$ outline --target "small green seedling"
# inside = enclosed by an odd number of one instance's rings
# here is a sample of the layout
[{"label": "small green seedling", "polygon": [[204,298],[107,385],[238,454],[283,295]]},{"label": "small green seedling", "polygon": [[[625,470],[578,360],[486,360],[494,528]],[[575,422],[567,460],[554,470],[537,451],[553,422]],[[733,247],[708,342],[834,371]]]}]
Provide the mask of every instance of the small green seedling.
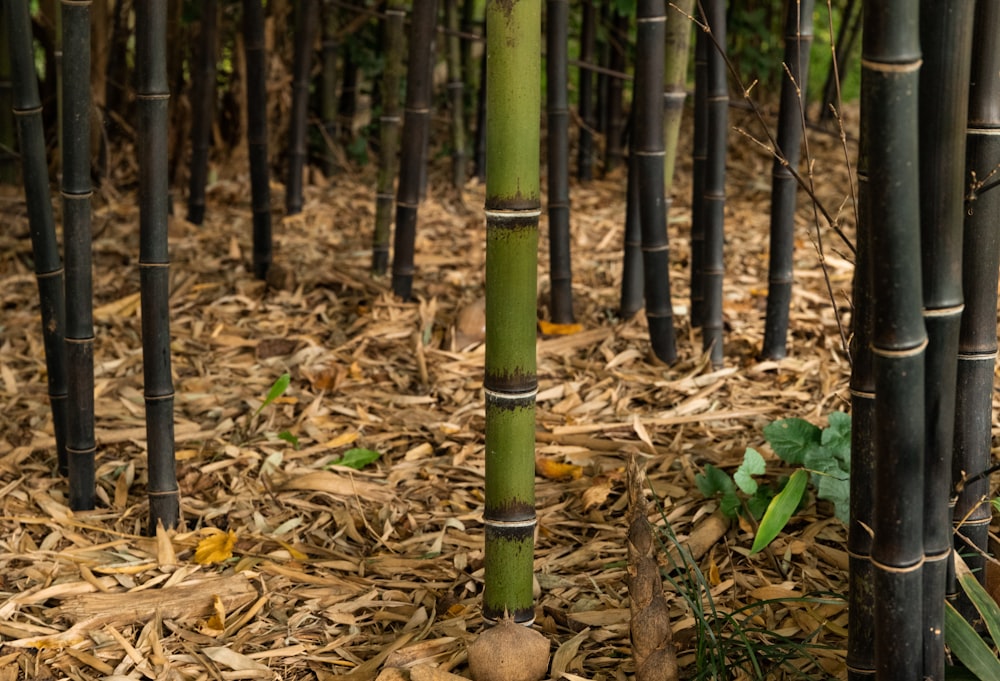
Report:
[{"label": "small green seedling", "polygon": [[[280,375],[271,386],[264,400],[254,413],[254,419],[267,407],[272,404],[285,393],[290,384],[290,376],[287,372]],[[289,431],[285,430],[276,434],[277,438],[290,444],[293,448],[298,449],[299,445],[299,441],[297,437]]]},{"label": "small green seedling", "polygon": [[349,467],[356,470],[360,470],[369,464],[374,462],[380,458],[381,454],[375,450],[360,448],[353,448],[348,450],[339,458],[328,463],[326,467],[337,466]]},{"label": "small green seedling", "polygon": [[829,414],[829,427],[822,429],[802,419],[792,418],[775,421],[764,428],[764,436],[776,454],[787,463],[803,467],[776,488],[759,484],[755,477],[766,474],[766,462],[754,448],[746,448],[743,461],[732,477],[711,464],[705,465],[705,472],[696,476],[696,484],[706,497],[720,496],[720,511],[730,518],[737,516],[744,508],[749,515],[760,522],[752,549],[754,553],[763,549],[780,533],[801,503],[810,478],[819,498],[833,502],[836,517],[847,523],[849,510],[849,483],[851,424],[850,416],[841,412]]}]

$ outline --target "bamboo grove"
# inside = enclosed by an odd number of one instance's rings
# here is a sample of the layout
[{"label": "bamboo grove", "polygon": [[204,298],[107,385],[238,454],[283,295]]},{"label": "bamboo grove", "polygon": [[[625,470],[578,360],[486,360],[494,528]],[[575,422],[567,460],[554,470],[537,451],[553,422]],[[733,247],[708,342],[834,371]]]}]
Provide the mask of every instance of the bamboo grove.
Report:
[{"label": "bamboo grove", "polygon": [[[449,107],[450,183],[461,190],[470,176],[485,175],[486,335],[482,386],[485,411],[485,578],[482,612],[487,620],[532,621],[535,421],[539,227],[543,209],[541,169],[545,165],[550,270],[548,312],[555,325],[573,325],[571,139],[576,141],[577,182],[593,180],[603,138],[606,171],[625,162],[620,319],[644,313],[651,359],[669,367],[678,359],[678,335],[668,231],[682,117],[692,116],[689,324],[709,367],[725,366],[726,159],[731,142],[730,95],[745,87],[728,53],[727,22],[734,10],[722,0],[638,0],[632,16],[591,0],[487,0],[481,13],[475,3],[389,0],[380,6],[382,44],[370,274],[402,301],[411,302],[421,290],[416,260],[419,207],[426,194],[437,102]],[[862,32],[860,147],[852,209],[857,219],[850,346],[852,430],[848,671],[850,679],[944,679],[948,665],[944,641],[945,602],[974,617],[954,585],[955,552],[982,574],[988,541],[993,384],[996,360],[1000,206],[1000,0],[888,0],[866,3],[855,21],[853,0],[842,12],[842,38]],[[58,250],[29,1],[3,0],[14,115],[37,284],[58,471],[67,476],[73,510],[95,507],[94,327],[92,293],[91,2],[60,0],[59,108],[63,255]],[[175,466],[167,224],[171,190],[170,93],[167,2],[135,0],[133,22],[116,14],[115,26],[134,26],[134,107],[138,178],[143,377],[149,468],[149,530],[182,524]],[[279,255],[272,251],[272,152],[269,137],[265,4],[262,0],[199,3],[198,42],[188,65],[193,93],[187,221],[202,224],[218,95],[220,43],[228,18],[238,17],[245,65],[245,108],[254,276],[265,279]],[[790,308],[795,280],[796,207],[800,193],[809,194],[816,223],[826,216],[803,169],[814,0],[786,2],[777,130],[766,129],[772,172],[767,302],[761,358],[778,361],[788,354]],[[358,73],[336,53],[354,22],[323,0],[295,2],[288,138],[284,162],[285,215],[303,212],[310,160],[336,178],[336,143],[354,135],[347,96]],[[434,96],[439,44],[446,69],[447,97]],[[571,86],[570,40],[580,55],[575,91]],[[836,104],[836,69],[821,99]],[[694,101],[686,102],[689,69],[693,76]]]}]

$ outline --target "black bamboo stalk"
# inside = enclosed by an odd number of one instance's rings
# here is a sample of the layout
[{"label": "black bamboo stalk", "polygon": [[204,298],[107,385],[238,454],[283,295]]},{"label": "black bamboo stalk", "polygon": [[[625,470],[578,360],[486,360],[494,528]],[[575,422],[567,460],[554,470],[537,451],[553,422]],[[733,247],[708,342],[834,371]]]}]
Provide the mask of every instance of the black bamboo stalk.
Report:
[{"label": "black bamboo stalk", "polygon": [[902,681],[923,678],[923,633],[922,592],[925,423],[924,396],[926,335],[922,313],[917,103],[920,61],[919,4],[916,0],[889,0],[864,5],[862,123],[869,171],[869,212],[872,228],[874,322],[872,340],[875,383],[875,489],[873,515],[874,535],[871,554],[875,600],[875,662],[877,678]]},{"label": "black bamboo stalk", "polygon": [[607,31],[610,24],[610,3],[597,1],[597,25],[595,49],[595,62],[601,69],[596,74],[594,127],[597,134],[606,139],[607,125],[608,93],[608,73],[610,69],[610,48],[607,38]]},{"label": "black bamboo stalk", "polygon": [[[473,148],[473,173],[481,182],[485,182],[486,176],[486,145],[487,123],[486,116],[487,82],[486,75],[487,67],[485,54],[480,60],[480,82],[476,102],[476,127]],[[484,22],[483,41],[487,40],[485,23]]]},{"label": "black bamboo stalk", "polygon": [[354,57],[355,47],[349,37],[341,45],[342,49],[341,62],[342,66],[340,96],[337,103],[338,131],[341,139],[346,142],[351,142],[354,134],[354,122],[357,111],[359,66]]},{"label": "black bamboo stalk", "polygon": [[589,181],[593,179],[593,167],[594,145],[593,131],[596,127],[594,105],[594,75],[588,66],[593,62],[596,48],[597,14],[594,0],[582,0],[582,19],[579,54],[581,65],[578,72],[578,111],[581,122],[578,139],[577,173],[579,181]]},{"label": "black bamboo stalk", "polygon": [[16,153],[16,128],[13,112],[13,86],[11,68],[9,40],[9,32],[6,27],[6,20],[0,13],[0,184],[13,185],[17,182]]},{"label": "black bamboo stalk", "polygon": [[[996,320],[998,273],[1000,266],[1000,194],[997,165],[1000,158],[1000,40],[1000,1],[982,0],[976,3],[966,144],[965,205],[962,276],[965,307],[962,315],[959,345],[954,459],[953,463],[954,479],[959,482],[966,476],[973,476],[988,468],[991,461],[992,400],[997,350]],[[991,513],[986,498],[990,490],[988,476],[980,480],[960,487],[953,519],[957,531],[955,549],[964,555],[969,566],[982,579]],[[968,617],[973,611],[959,599],[960,610]]]},{"label": "black bamboo stalk", "polygon": [[414,253],[418,207],[420,202],[420,185],[426,162],[432,88],[431,67],[434,54],[435,23],[437,14],[437,0],[415,3],[412,14],[408,50],[406,96],[404,114],[399,183],[397,193],[396,223],[392,272],[392,286],[394,294],[405,300],[411,299],[414,270]]},{"label": "black bamboo stalk", "polygon": [[702,327],[704,319],[704,267],[705,221],[704,198],[705,168],[708,150],[708,136],[707,95],[708,81],[707,58],[709,46],[709,40],[703,31],[697,29],[695,39],[694,74],[695,83],[693,113],[692,158],[692,208],[690,246],[691,250],[690,267],[690,323],[692,328]]},{"label": "black bamboo stalk", "polygon": [[21,152],[22,172],[35,272],[40,297],[43,344],[46,358],[48,391],[53,417],[59,471],[64,475],[68,473],[66,446],[67,396],[67,375],[65,334],[65,304],[64,275],[54,224],[47,166],[41,100],[39,95],[32,42],[31,23],[28,0],[9,0],[3,3],[5,24],[10,48],[13,106]]},{"label": "black bamboo stalk", "polygon": [[293,84],[292,107],[289,131],[289,148],[288,175],[286,185],[286,214],[293,215],[301,212],[303,204],[303,172],[308,156],[308,134],[309,90],[313,51],[319,19],[319,9],[318,0],[303,0],[295,7],[295,39],[293,59]]},{"label": "black bamboo stalk", "polygon": [[569,162],[568,55],[569,0],[548,0],[546,20],[546,60],[547,114],[548,198],[550,274],[550,312],[553,323],[572,324],[575,319],[573,313],[570,226]]},{"label": "black bamboo stalk", "polygon": [[762,357],[770,359],[781,359],[787,355],[787,337],[793,277],[794,237],[797,183],[789,168],[798,169],[803,128],[809,65],[809,54],[813,37],[813,20],[814,0],[789,0],[786,6],[785,37],[785,48],[777,138],[778,148],[773,162],[770,228],[769,283]]},{"label": "black bamboo stalk", "polygon": [[115,2],[112,12],[112,22],[111,39],[106,66],[105,91],[106,128],[109,139],[114,142],[121,128],[121,121],[127,100],[126,95],[128,84],[128,11],[129,3],[120,0]]},{"label": "black bamboo stalk", "polygon": [[449,31],[446,39],[448,79],[448,88],[451,105],[452,130],[452,183],[458,190],[465,186],[468,153],[466,147],[466,132],[464,98],[464,83],[461,59],[461,40],[459,35],[460,21],[457,0],[444,2],[445,23]]},{"label": "black bamboo stalk", "polygon": [[91,2],[61,1],[63,57],[63,128],[64,134],[62,186],[66,273],[66,350],[68,374],[67,452],[71,508],[77,511],[94,508],[95,478],[94,391],[92,289],[90,140],[90,20]]},{"label": "black bamboo stalk", "polygon": [[[620,166],[624,159],[623,138],[626,120],[623,109],[623,79],[614,76],[608,80],[608,106],[604,172],[609,172]],[[610,53],[609,66],[612,71],[623,74],[626,68],[629,20],[629,16],[616,7],[612,10],[612,17],[609,44]]]},{"label": "black bamboo stalk", "polygon": [[140,271],[144,383],[149,474],[148,489],[150,508],[149,531],[154,534],[159,523],[167,529],[176,527],[179,521],[179,493],[176,476],[174,448],[174,393],[171,371],[169,304],[168,200],[168,114],[169,94],[166,65],[166,3],[156,0],[136,0],[136,50],[140,227]]},{"label": "black bamboo stalk", "polygon": [[337,15],[334,3],[330,0],[324,0],[322,10],[322,26],[320,90],[320,115],[323,132],[323,149],[324,171],[328,177],[335,173],[337,165],[334,149],[334,143],[337,138],[337,114],[338,60],[339,44],[337,34]]},{"label": "black bamboo stalk", "polygon": [[[874,324],[871,233],[873,227],[868,210],[869,200],[867,160],[863,153],[858,162],[856,255],[853,288],[853,325],[850,349],[852,358],[850,384],[852,417],[851,428],[850,515],[848,530],[849,575],[849,608],[847,662],[849,681],[864,681],[873,679],[875,674],[874,647],[874,589],[871,557],[873,516],[875,456],[874,451],[875,381],[871,348],[872,328]],[[867,149],[862,129],[861,150]]]},{"label": "black bamboo stalk", "polygon": [[924,321],[928,339],[925,369],[926,450],[925,455],[923,615],[924,629],[924,678],[943,679],[945,674],[944,607],[953,539],[949,504],[955,419],[956,373],[963,300],[961,275],[964,208],[965,132],[968,122],[968,95],[975,0],[955,0],[948,2],[920,1],[920,36],[923,63],[920,68],[919,98],[921,243]]},{"label": "black bamboo stalk", "polygon": [[703,3],[706,25],[714,37],[713,45],[707,47],[707,151],[705,169],[703,202],[704,240],[702,279],[704,306],[702,321],[703,347],[709,352],[712,366],[718,368],[723,364],[723,326],[722,293],[724,270],[723,250],[724,244],[725,171],[728,129],[728,91],[726,57],[720,50],[726,50],[726,0],[707,0]]},{"label": "black bamboo stalk", "polygon": [[246,67],[247,133],[251,180],[251,193],[253,229],[253,267],[256,278],[265,279],[272,260],[272,237],[270,203],[270,175],[267,139],[266,70],[264,35],[264,16],[262,0],[243,0],[243,26]]},{"label": "black bamboo stalk", "polygon": [[405,11],[405,0],[390,0],[386,10],[383,27],[383,40],[385,60],[382,78],[382,113],[380,119],[380,147],[376,202],[376,215],[373,242],[373,273],[380,275],[385,274],[389,260],[389,247],[395,197],[393,186],[399,167],[398,153],[401,123],[400,88],[404,71],[405,41],[404,31]]},{"label": "black bamboo stalk", "polygon": [[676,360],[676,351],[669,277],[669,248],[666,226],[668,204],[664,196],[665,153],[663,119],[663,94],[666,14],[664,0],[640,0],[637,6],[637,53],[634,88],[635,125],[632,137],[631,153],[636,157],[639,215],[642,240],[644,293],[646,312],[652,349],[657,358],[670,364]]},{"label": "black bamboo stalk", "polygon": [[[642,242],[642,232],[639,207],[639,177],[638,155],[630,152],[627,159],[626,208],[624,230],[624,246],[621,291],[619,314],[622,319],[630,319],[644,307],[644,276]],[[633,101],[632,119],[634,122],[635,106]]]},{"label": "black bamboo stalk", "polygon": [[208,163],[213,121],[215,113],[217,45],[218,37],[218,0],[205,0],[201,6],[201,24],[195,64],[193,70],[191,139],[192,143],[187,220],[194,224],[201,225],[204,218],[206,203],[205,193],[208,174]]}]

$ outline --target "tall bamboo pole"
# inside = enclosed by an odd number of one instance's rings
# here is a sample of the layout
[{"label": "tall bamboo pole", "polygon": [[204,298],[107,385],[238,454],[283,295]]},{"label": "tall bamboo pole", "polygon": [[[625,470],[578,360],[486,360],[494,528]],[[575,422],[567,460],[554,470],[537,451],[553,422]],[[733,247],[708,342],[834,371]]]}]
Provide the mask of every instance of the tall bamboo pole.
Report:
[{"label": "tall bamboo pole", "polygon": [[678,148],[678,143],[686,95],[686,87],[691,35],[692,28],[690,18],[694,12],[695,4],[694,0],[679,0],[667,4],[666,11],[665,46],[664,57],[664,113],[663,117],[665,162],[664,174],[666,198],[669,208]]},{"label": "tall bamboo pole", "polygon": [[[623,80],[618,77],[610,77],[608,83],[608,98],[604,172],[609,172],[620,166],[624,158],[623,147],[623,139],[626,120],[623,110]],[[610,55],[609,60],[609,68],[618,73],[624,73],[626,68],[629,19],[628,14],[616,7],[611,9],[612,15],[609,44]]]},{"label": "tall bamboo pole", "polygon": [[805,116],[806,88],[808,83],[809,55],[813,37],[813,20],[814,0],[789,0],[786,9],[785,34],[785,48],[777,138],[777,153],[772,165],[772,182],[768,292],[762,356],[769,359],[781,359],[787,355],[787,336],[793,279],[794,229],[797,183],[791,171],[798,168]]},{"label": "tall bamboo pole", "polygon": [[253,230],[253,267],[256,278],[265,279],[272,260],[272,237],[270,203],[270,173],[267,141],[266,68],[264,36],[264,16],[262,0],[243,0],[243,26],[246,67],[247,134],[251,180],[251,194]]},{"label": "tall bamboo pole", "polygon": [[54,224],[45,147],[43,120],[31,39],[31,22],[28,0],[8,0],[3,3],[5,28],[8,34],[13,92],[13,106],[21,152],[22,172],[35,272],[40,298],[43,342],[47,371],[48,392],[52,412],[59,471],[65,475],[68,471],[66,447],[67,395],[67,375],[65,334],[65,304],[64,275]]},{"label": "tall bamboo pole", "polygon": [[516,622],[532,621],[533,534],[537,522],[534,505],[534,439],[537,384],[535,347],[538,222],[540,213],[539,152],[541,17],[541,0],[488,0],[486,9],[488,106],[486,214],[487,226],[486,283],[486,349],[484,386],[486,397],[485,580],[482,611],[487,619],[496,620],[508,613]]},{"label": "tall bamboo pole", "polygon": [[136,50],[140,227],[140,271],[144,384],[149,475],[148,492],[150,507],[149,531],[154,534],[158,523],[169,529],[177,526],[179,519],[179,493],[176,476],[174,448],[174,393],[171,371],[169,304],[168,183],[167,163],[169,90],[167,81],[166,4],[160,0],[136,0]]},{"label": "tall bamboo pole", "polygon": [[437,13],[437,0],[426,0],[414,4],[412,15],[408,49],[406,96],[405,101],[399,182],[397,192],[396,223],[392,272],[392,286],[394,294],[405,300],[411,299],[414,270],[414,255],[418,209],[420,201],[422,177],[425,171],[430,122],[435,28]]},{"label": "tall bamboo pole", "polygon": [[336,7],[331,0],[323,0],[322,12],[321,71],[319,91],[320,99],[320,115],[324,141],[323,149],[324,171],[327,176],[333,176],[337,166],[333,143],[337,137],[337,96],[338,74],[337,66],[339,47],[337,32],[337,18]]},{"label": "tall bamboo pole", "polygon": [[874,492],[875,455],[874,450],[875,382],[871,344],[873,328],[873,257],[871,245],[872,223],[868,212],[869,198],[867,159],[865,153],[867,143],[862,129],[861,148],[857,174],[857,227],[855,268],[853,286],[853,324],[850,349],[852,358],[850,384],[852,421],[851,426],[850,513],[848,532],[849,574],[849,608],[847,662],[849,681],[864,681],[874,678],[874,599],[873,568],[871,560]]},{"label": "tall bamboo pole", "polygon": [[580,50],[579,54],[581,65],[578,71],[578,111],[581,122],[578,139],[577,173],[579,181],[589,181],[593,179],[594,131],[596,127],[596,118],[594,108],[594,75],[589,67],[594,61],[596,46],[597,20],[596,0],[581,0],[582,12],[581,34],[579,40]]},{"label": "tall bamboo pole", "polygon": [[404,28],[405,14],[405,0],[389,0],[383,24],[384,64],[381,87],[382,97],[382,112],[379,122],[380,143],[379,164],[376,193],[376,213],[373,240],[373,273],[380,275],[385,274],[389,261],[389,247],[395,197],[393,185],[399,166],[398,152],[402,119],[399,94],[404,70],[405,40]]},{"label": "tall bamboo pole", "polygon": [[968,120],[968,95],[975,0],[920,0],[920,36],[923,61],[919,75],[920,193],[921,242],[924,322],[928,338],[925,370],[926,468],[924,501],[924,678],[943,679],[945,674],[944,607],[953,538],[949,505],[955,418],[956,373],[963,302],[962,281],[963,182],[965,167],[965,131]]},{"label": "tall bamboo pole", "polygon": [[68,371],[67,451],[71,509],[78,510],[92,509],[94,505],[95,479],[94,390],[92,288],[90,140],[90,12],[92,3],[61,0],[64,71],[62,80],[64,145],[62,186],[66,273],[66,352]]},{"label": "tall bamboo pole", "polygon": [[0,184],[14,185],[17,181],[16,136],[16,126],[13,113],[13,86],[10,55],[9,34],[6,25],[6,19],[0,13]]},{"label": "tall bamboo pole", "polygon": [[702,320],[703,348],[709,352],[712,366],[718,368],[723,364],[723,302],[724,251],[725,166],[727,151],[728,123],[728,97],[727,67],[724,53],[726,42],[726,0],[704,0],[705,23],[713,35],[712,45],[707,47],[707,151],[705,167],[703,208],[704,238],[702,281],[704,300],[704,314]]},{"label": "tall bamboo pole", "polygon": [[448,30],[446,41],[446,47],[448,78],[448,91],[451,104],[452,175],[452,181],[455,188],[461,190],[465,184],[468,155],[466,147],[466,132],[464,98],[464,88],[461,39],[459,34],[460,20],[457,0],[447,0],[444,4],[445,24]]},{"label": "tall bamboo pole", "polygon": [[[638,154],[630,152],[627,157],[626,208],[624,226],[623,263],[619,314],[622,319],[630,319],[644,307],[644,275],[640,211]],[[631,118],[633,128],[636,112],[634,90]]]},{"label": "tall bamboo pole", "polygon": [[201,6],[201,24],[193,74],[191,139],[192,143],[187,220],[193,224],[202,225],[206,208],[205,193],[208,174],[208,165],[212,128],[215,112],[217,44],[218,38],[218,0],[205,0]]},{"label": "tall bamboo pole", "polygon": [[922,313],[921,280],[917,104],[921,52],[918,26],[919,6],[917,0],[888,0],[864,5],[862,122],[869,170],[869,213],[872,229],[874,324],[872,340],[875,386],[875,484],[872,552],[875,604],[875,663],[878,679],[909,681],[922,678],[923,615],[922,602],[924,459],[924,369],[927,340]]},{"label": "tall bamboo pole", "polygon": [[637,7],[637,53],[634,88],[635,125],[633,131],[631,152],[636,158],[640,226],[642,238],[644,294],[651,346],[656,357],[670,364],[677,359],[669,279],[669,246],[666,227],[667,207],[664,195],[665,156],[663,115],[664,109],[663,89],[666,24],[664,0],[639,0]]},{"label": "tall bamboo pole", "polygon": [[[955,440],[953,468],[955,481],[981,473],[991,464],[992,401],[997,350],[996,318],[998,274],[1000,266],[1000,190],[997,183],[997,164],[1000,157],[1000,40],[1000,3],[996,0],[978,0],[975,11],[972,66],[966,142],[965,205],[962,276],[965,307],[962,315],[959,345]],[[954,511],[953,521],[956,527],[955,549],[967,557],[967,562],[982,579],[985,560],[979,551],[986,551],[991,513],[989,503],[983,503],[990,491],[989,478],[985,477],[979,481],[962,485]],[[968,617],[972,610],[966,606],[961,608]]]},{"label": "tall bamboo pole", "polygon": [[692,150],[692,181],[690,251],[690,323],[692,328],[702,327],[704,319],[704,268],[705,222],[704,197],[705,169],[708,150],[708,120],[707,111],[708,67],[707,60],[709,41],[703,30],[697,30],[695,37],[694,66],[694,88]]},{"label": "tall bamboo pole", "polygon": [[293,85],[291,117],[289,131],[289,148],[288,171],[286,186],[286,214],[293,215],[301,212],[303,204],[303,172],[308,156],[308,110],[313,51],[319,19],[319,9],[318,0],[303,0],[295,6],[295,41],[293,59]]},{"label": "tall bamboo pole", "polygon": [[548,126],[547,135],[549,244],[550,266],[550,313],[553,323],[568,324],[575,322],[573,311],[571,258],[569,174],[569,115],[568,90],[568,42],[569,8],[568,0],[548,0],[546,18],[546,101]]}]

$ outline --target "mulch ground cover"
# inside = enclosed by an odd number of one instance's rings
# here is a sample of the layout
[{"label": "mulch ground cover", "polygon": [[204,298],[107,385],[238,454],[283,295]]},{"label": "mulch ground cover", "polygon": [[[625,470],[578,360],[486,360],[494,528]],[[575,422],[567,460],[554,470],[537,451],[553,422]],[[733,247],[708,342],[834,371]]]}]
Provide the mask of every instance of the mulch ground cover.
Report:
[{"label": "mulch ground cover", "polygon": [[[57,476],[38,307],[21,192],[4,193],[0,261],[0,679],[345,679],[467,677],[466,649],[482,626],[484,445],[483,358],[478,302],[483,294],[484,247],[483,186],[471,181],[461,194],[447,188],[447,158],[432,169],[429,199],[420,207],[414,302],[399,302],[369,271],[375,172],[370,166],[308,183],[304,213],[281,222],[282,186],[274,184],[276,270],[266,283],[251,276],[249,175],[237,162],[224,165],[211,187],[205,227],[171,219],[173,369],[176,392],[176,443],[184,529],[148,537],[138,261],[138,210],[133,191],[103,189],[94,200],[97,475],[98,511],[70,512],[65,481]],[[688,320],[690,161],[681,160],[670,218],[671,270],[680,360],[667,367],[651,359],[644,318],[617,318],[625,193],[622,173],[572,188],[573,270],[578,334],[538,337],[536,625],[554,644],[549,678],[623,680],[633,675],[626,580],[626,461],[637,455],[648,476],[653,522],[690,545],[719,613],[739,613],[763,645],[782,637],[817,645],[766,678],[793,678],[791,666],[814,678],[843,678],[847,619],[845,529],[828,505],[808,501],[766,553],[750,555],[753,527],[720,519],[717,501],[702,497],[693,480],[707,462],[733,472],[749,445],[766,454],[769,480],[790,473],[765,444],[761,429],[775,419],[796,415],[824,427],[829,412],[848,409],[849,364],[837,323],[849,324],[851,253],[824,223],[818,233],[810,204],[801,200],[789,358],[759,361],[766,294],[771,159],[763,149],[734,131],[728,179],[724,368],[712,369]],[[849,234],[854,230],[844,149],[835,135],[811,135],[816,193]],[[693,677],[698,643],[696,615],[671,585],[666,586],[683,679]],[[350,449],[375,450],[381,457],[358,471],[334,464]],[[538,316],[547,318],[547,245],[543,215]],[[286,393],[257,413],[271,384],[286,371],[292,378]],[[736,126],[757,129],[750,116],[737,115]]]}]

